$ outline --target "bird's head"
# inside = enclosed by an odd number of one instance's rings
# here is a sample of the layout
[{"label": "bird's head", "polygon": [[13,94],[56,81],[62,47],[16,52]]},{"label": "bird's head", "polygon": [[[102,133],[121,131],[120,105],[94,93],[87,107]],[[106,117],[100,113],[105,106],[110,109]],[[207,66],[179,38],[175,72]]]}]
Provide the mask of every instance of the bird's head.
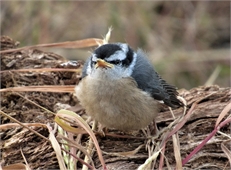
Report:
[{"label": "bird's head", "polygon": [[88,64],[86,74],[92,76],[101,74],[108,76],[112,79],[116,79],[124,77],[128,77],[131,76],[134,67],[136,63],[136,59],[137,55],[127,44],[117,43],[113,44],[106,44],[99,47],[93,52]]}]

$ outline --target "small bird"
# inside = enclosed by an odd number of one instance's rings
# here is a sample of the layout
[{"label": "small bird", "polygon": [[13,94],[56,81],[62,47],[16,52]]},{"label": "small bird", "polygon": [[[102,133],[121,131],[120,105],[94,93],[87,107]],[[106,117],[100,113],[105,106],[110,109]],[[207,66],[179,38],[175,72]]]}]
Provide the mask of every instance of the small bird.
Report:
[{"label": "small bird", "polygon": [[177,92],[175,87],[170,85],[165,80],[164,81],[154,69],[150,62],[147,58],[145,53],[139,49],[136,53],[128,44],[120,43],[112,43],[108,44],[102,45],[95,50],[85,63],[82,72],[82,78],[78,85],[75,88],[76,95],[81,104],[85,109],[87,114],[91,116],[95,120],[101,123],[105,127],[125,131],[138,130],[143,128],[150,124],[156,117],[158,113],[158,109],[159,101],[173,108],[177,108],[184,105],[181,101],[177,99],[178,92]]}]

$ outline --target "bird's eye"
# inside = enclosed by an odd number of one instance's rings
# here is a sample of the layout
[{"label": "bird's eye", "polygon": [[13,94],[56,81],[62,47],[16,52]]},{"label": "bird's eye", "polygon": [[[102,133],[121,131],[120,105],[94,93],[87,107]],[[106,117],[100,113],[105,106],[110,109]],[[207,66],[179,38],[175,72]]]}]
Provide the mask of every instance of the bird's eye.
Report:
[{"label": "bird's eye", "polygon": [[114,60],[109,62],[112,64],[117,65],[121,63],[121,61],[119,60]]},{"label": "bird's eye", "polygon": [[91,61],[91,67],[94,67],[97,62],[95,61]]}]

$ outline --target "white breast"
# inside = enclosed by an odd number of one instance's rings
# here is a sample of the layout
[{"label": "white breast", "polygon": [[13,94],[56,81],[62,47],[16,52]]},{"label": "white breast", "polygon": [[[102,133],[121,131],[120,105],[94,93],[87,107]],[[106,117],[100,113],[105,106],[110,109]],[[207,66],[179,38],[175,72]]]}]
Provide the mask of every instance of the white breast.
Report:
[{"label": "white breast", "polygon": [[86,109],[86,113],[99,122],[103,125],[109,128],[115,128],[119,130],[125,130],[123,131],[140,129],[145,127],[156,117],[157,113],[157,102],[147,93],[137,88],[136,83],[131,77],[114,80],[108,80],[106,77],[102,78],[94,78],[90,76],[87,76],[76,86],[75,91],[77,96],[82,106]]}]

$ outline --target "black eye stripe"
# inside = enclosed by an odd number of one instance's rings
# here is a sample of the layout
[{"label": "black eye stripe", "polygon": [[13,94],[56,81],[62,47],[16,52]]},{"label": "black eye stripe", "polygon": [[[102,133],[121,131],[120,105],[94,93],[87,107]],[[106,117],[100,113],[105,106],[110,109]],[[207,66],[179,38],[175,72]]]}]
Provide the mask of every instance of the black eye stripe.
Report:
[{"label": "black eye stripe", "polygon": [[[125,67],[127,67],[132,63],[133,59],[134,52],[133,51],[128,45],[126,49],[125,47],[125,51],[121,49],[123,48],[117,44],[105,44],[96,49],[94,53],[95,53],[95,57],[101,59],[105,60],[105,61],[115,65],[121,65]],[[116,60],[110,60],[110,56],[115,55],[117,51],[123,52],[121,53],[126,52],[126,58],[122,60],[120,59],[115,59],[118,57],[113,58]],[[92,61],[91,63],[91,67],[92,66],[97,62]],[[119,55],[118,58],[120,58]]]},{"label": "black eye stripe", "polygon": [[118,60],[114,60],[112,61],[108,61],[112,64],[113,64],[117,65],[121,63],[123,61]]}]

